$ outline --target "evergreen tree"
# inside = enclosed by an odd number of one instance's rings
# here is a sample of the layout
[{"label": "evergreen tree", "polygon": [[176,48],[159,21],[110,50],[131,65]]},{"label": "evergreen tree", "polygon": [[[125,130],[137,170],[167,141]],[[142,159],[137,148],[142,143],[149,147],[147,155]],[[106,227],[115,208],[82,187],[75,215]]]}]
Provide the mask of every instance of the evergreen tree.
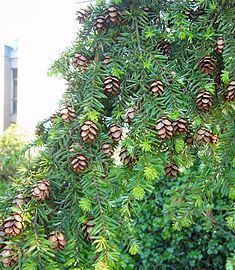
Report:
[{"label": "evergreen tree", "polygon": [[[235,89],[235,8],[234,1],[224,0],[192,0],[178,1],[149,0],[139,1],[115,0],[110,3],[102,1],[86,10],[79,10],[76,17],[83,27],[73,45],[64,52],[51,68],[51,73],[67,80],[67,89],[56,114],[44,121],[37,128],[38,139],[29,147],[41,147],[40,156],[19,168],[18,176],[11,188],[1,200],[1,228],[0,235],[2,268],[30,270],[43,269],[49,270],[66,269],[184,269],[225,269],[225,257],[229,258],[226,265],[228,269],[233,269],[233,260],[235,220],[234,201],[235,195],[234,168],[235,140],[234,111]],[[206,234],[219,238],[215,246],[216,253],[210,245],[206,251],[187,254],[183,243],[181,248],[189,261],[184,263],[185,257],[175,252],[185,240],[189,249],[196,246],[200,250],[196,241]],[[207,262],[204,254],[215,254]],[[177,259],[172,263],[173,255],[181,257],[182,263]],[[219,252],[223,258],[213,261]],[[207,240],[201,240],[204,249]],[[169,252],[169,244],[174,246]]]}]

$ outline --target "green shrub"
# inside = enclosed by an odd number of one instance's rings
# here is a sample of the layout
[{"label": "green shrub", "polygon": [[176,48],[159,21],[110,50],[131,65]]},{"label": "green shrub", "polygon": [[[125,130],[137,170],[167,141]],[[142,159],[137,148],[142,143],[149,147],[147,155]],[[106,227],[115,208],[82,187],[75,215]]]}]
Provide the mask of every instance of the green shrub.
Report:
[{"label": "green shrub", "polygon": [[[22,160],[21,152],[23,148],[27,141],[27,133],[19,126],[15,124],[11,124],[11,125],[0,137],[0,181],[5,181],[9,180],[9,177],[11,177],[15,175],[17,166]],[[7,183],[1,183],[4,187]]]},{"label": "green shrub", "polygon": [[[172,226],[172,222],[170,218],[166,213],[166,209],[173,203],[163,190],[170,186],[168,182],[165,187],[158,184],[154,192],[147,198],[141,207],[137,208],[136,229],[136,238],[139,239],[140,253],[133,258],[126,261],[125,269],[135,269],[138,264],[138,269],[142,270],[155,269],[163,269],[161,270],[176,269],[225,269],[226,261],[235,248],[235,242],[230,240],[234,237],[224,222],[223,218],[215,215],[215,213],[209,212],[205,213],[205,217],[198,219],[196,224],[178,231]],[[223,205],[227,202],[220,199],[215,201],[218,213],[223,211]],[[176,203],[182,204],[181,200],[176,199]],[[228,265],[232,263],[230,258],[227,262]]]}]

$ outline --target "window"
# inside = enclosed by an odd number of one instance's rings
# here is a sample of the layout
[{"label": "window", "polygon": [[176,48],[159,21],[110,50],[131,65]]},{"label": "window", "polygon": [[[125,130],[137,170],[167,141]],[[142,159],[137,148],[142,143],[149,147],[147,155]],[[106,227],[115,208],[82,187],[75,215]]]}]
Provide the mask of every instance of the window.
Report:
[{"label": "window", "polygon": [[16,114],[17,112],[17,84],[18,70],[15,68],[14,67],[11,71],[11,77],[12,81],[11,79],[12,84],[11,89],[11,114]]}]

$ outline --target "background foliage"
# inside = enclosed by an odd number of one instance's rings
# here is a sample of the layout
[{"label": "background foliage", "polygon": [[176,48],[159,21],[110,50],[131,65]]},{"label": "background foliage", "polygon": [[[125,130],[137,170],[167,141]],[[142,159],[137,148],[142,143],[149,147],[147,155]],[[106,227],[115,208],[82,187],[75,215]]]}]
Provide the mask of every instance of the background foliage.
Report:
[{"label": "background foliage", "polygon": [[1,185],[0,189],[1,193],[3,193],[7,187],[9,181],[11,177],[12,177],[16,174],[16,170],[19,163],[23,162],[24,158],[21,155],[21,150],[22,152],[24,146],[27,142],[28,140],[28,136],[24,130],[19,126],[15,124],[11,124],[11,125],[0,137],[0,179]]}]

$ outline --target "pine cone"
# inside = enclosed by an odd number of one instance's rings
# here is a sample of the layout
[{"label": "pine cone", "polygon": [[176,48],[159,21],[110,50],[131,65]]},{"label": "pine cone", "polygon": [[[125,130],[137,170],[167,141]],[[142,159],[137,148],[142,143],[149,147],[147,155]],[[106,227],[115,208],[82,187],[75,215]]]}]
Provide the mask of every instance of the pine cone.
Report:
[{"label": "pine cone", "polygon": [[112,57],[110,56],[105,56],[103,60],[103,64],[106,66],[110,64],[112,59]]},{"label": "pine cone", "polygon": [[230,102],[234,102],[235,100],[235,80],[231,81],[230,82],[226,88],[225,97],[225,101]]},{"label": "pine cone", "polygon": [[110,24],[110,23],[118,25],[122,23],[122,13],[120,9],[118,8],[120,7],[112,6],[108,8],[107,9],[105,13],[106,17],[105,17],[107,25],[108,24]]},{"label": "pine cone", "polygon": [[0,230],[0,249],[2,249],[4,247],[5,233],[3,228],[1,225]]},{"label": "pine cone", "polygon": [[77,173],[84,171],[88,166],[88,159],[82,154],[76,154],[71,160],[71,166],[74,172]]},{"label": "pine cone", "polygon": [[108,157],[112,157],[114,153],[114,151],[112,145],[108,143],[104,143],[101,148],[101,151],[107,155]]},{"label": "pine cone", "polygon": [[163,40],[158,43],[156,48],[164,55],[166,56],[170,56],[171,54],[171,44],[167,41]]},{"label": "pine cone", "polygon": [[136,113],[136,109],[134,108],[130,108],[127,110],[126,117],[129,124],[130,124],[134,118]]},{"label": "pine cone", "polygon": [[158,135],[161,139],[168,139],[172,137],[173,135],[173,126],[171,121],[166,118],[168,117],[163,117],[159,119],[156,123],[157,124],[156,128]]},{"label": "pine cone", "polygon": [[172,123],[174,129],[174,133],[177,134],[181,134],[186,132],[187,130],[187,121],[183,119],[179,119],[177,120]]},{"label": "pine cone", "polygon": [[217,65],[217,61],[209,56],[206,56],[202,58],[199,63],[199,67],[202,72],[206,74],[212,75]]},{"label": "pine cone", "polygon": [[178,176],[179,172],[179,168],[176,164],[172,163],[171,163],[165,168],[165,172],[168,177],[173,178]]},{"label": "pine cone", "polygon": [[108,137],[109,135],[111,139],[112,138],[113,141],[118,142],[122,139],[122,128],[118,125],[115,124],[111,126],[108,132]]},{"label": "pine cone", "polygon": [[196,138],[196,139],[198,142],[209,143],[211,142],[211,139],[212,135],[210,131],[209,131],[205,128],[200,128],[197,133]]},{"label": "pine cone", "polygon": [[14,198],[13,203],[14,204],[17,206],[19,206],[23,205],[27,201],[23,194],[19,194]]},{"label": "pine cone", "polygon": [[23,216],[22,218],[21,214],[15,213],[9,217],[4,221],[3,225],[3,229],[6,235],[13,236],[18,236],[23,230],[24,225],[23,220]]},{"label": "pine cone", "polygon": [[212,134],[211,139],[211,143],[214,144],[218,144],[218,135]]},{"label": "pine cone", "polygon": [[44,134],[45,130],[45,128],[41,126],[37,126],[39,127],[36,127],[35,132],[35,136],[38,137],[42,136]]},{"label": "pine cone", "polygon": [[219,72],[216,76],[214,80],[215,88],[218,89],[219,87],[223,82],[222,83],[221,73]]},{"label": "pine cone", "polygon": [[106,77],[104,81],[104,90],[106,94],[110,94],[115,95],[117,94],[120,88],[120,84],[119,80],[115,77],[111,76],[107,77]]},{"label": "pine cone", "polygon": [[82,228],[82,232],[83,232],[86,239],[90,241],[93,241],[94,240],[94,236],[91,235],[91,231],[94,226],[94,221],[93,219],[89,219],[83,226]]},{"label": "pine cone", "polygon": [[82,140],[85,142],[92,142],[96,140],[98,133],[98,129],[96,125],[91,121],[87,120],[88,121],[85,121],[83,125],[81,127],[81,132],[80,132]]},{"label": "pine cone", "polygon": [[195,16],[195,11],[192,9],[188,9],[185,11],[185,15],[188,17],[189,21],[190,21],[194,20]]},{"label": "pine cone", "polygon": [[2,260],[1,260],[4,267],[10,267],[12,266],[17,262],[18,258],[17,254],[8,246],[5,246],[3,249],[2,253],[1,254]]},{"label": "pine cone", "polygon": [[48,239],[52,242],[52,249],[57,250],[63,250],[65,248],[66,242],[65,236],[64,233],[56,231],[55,231],[51,233]]},{"label": "pine cone", "polygon": [[206,112],[208,112],[212,106],[213,102],[213,97],[210,92],[206,91],[202,91],[197,95],[196,99],[196,103],[199,110]]},{"label": "pine cone", "polygon": [[164,86],[162,82],[159,80],[155,80],[155,81],[151,83],[150,88],[151,92],[155,95],[160,96],[162,95],[164,90]]},{"label": "pine cone", "polygon": [[79,70],[83,71],[87,69],[89,61],[84,55],[78,53],[74,55],[76,56],[75,57],[73,63]]},{"label": "pine cone", "polygon": [[61,115],[62,119],[66,122],[70,122],[74,120],[76,117],[76,113],[73,107],[69,106],[64,106],[61,110]]},{"label": "pine cone", "polygon": [[98,33],[102,33],[102,32],[106,31],[107,27],[106,20],[104,16],[97,16],[94,21],[93,27],[94,31]]},{"label": "pine cone", "polygon": [[216,42],[216,51],[219,53],[223,53],[224,47],[225,47],[225,43],[223,37],[219,37]]},{"label": "pine cone", "polygon": [[50,181],[47,179],[43,179],[45,180],[40,180],[36,183],[31,192],[32,192],[32,196],[38,201],[43,201],[47,198],[49,197],[50,187]]},{"label": "pine cone", "polygon": [[121,160],[122,161],[124,165],[128,166],[135,162],[137,160],[137,156],[136,155],[132,158],[129,153],[127,149],[128,148],[122,147],[119,155]]},{"label": "pine cone", "polygon": [[185,141],[184,139],[185,143],[189,146],[192,146],[193,144],[193,136],[190,134],[188,134],[185,139]]},{"label": "pine cone", "polygon": [[85,22],[89,15],[89,11],[86,9],[80,9],[80,10],[76,12],[77,17],[76,19],[76,21],[77,19],[80,24]]}]

